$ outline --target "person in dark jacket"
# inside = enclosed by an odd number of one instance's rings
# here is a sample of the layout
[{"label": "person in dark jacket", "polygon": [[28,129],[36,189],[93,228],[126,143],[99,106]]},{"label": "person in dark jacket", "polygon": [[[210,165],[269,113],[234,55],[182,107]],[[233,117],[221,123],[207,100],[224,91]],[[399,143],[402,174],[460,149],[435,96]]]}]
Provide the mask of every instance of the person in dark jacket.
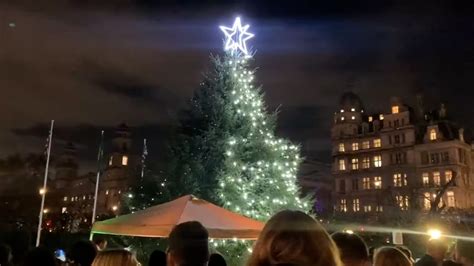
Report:
[{"label": "person in dark jacket", "polygon": [[430,239],[427,244],[426,254],[419,260],[415,263],[415,266],[441,266],[445,257],[446,253],[448,249],[448,246],[445,241],[437,239]]}]

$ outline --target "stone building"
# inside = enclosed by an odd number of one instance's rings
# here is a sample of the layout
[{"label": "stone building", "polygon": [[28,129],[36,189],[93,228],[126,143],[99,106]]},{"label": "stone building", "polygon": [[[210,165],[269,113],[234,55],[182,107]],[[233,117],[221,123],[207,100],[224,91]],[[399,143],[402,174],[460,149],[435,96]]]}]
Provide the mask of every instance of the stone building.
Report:
[{"label": "stone building", "polygon": [[[110,146],[105,150],[103,158],[103,169],[100,176],[97,205],[97,216],[111,216],[119,214],[122,200],[125,193],[127,192],[137,179],[137,160],[138,156],[132,154],[131,149],[132,144],[130,129],[124,124],[117,126]],[[91,172],[83,175],[78,175],[78,165],[77,161],[76,150],[73,144],[69,142],[57,160],[55,166],[55,177],[52,183],[51,193],[48,195],[47,208],[53,213],[67,214],[73,217],[81,217],[81,223],[90,223],[93,208],[94,200],[96,177],[96,173]]]},{"label": "stone building", "polygon": [[[464,131],[448,118],[445,106],[441,105],[439,109],[434,111],[425,110],[421,96],[417,96],[417,103],[415,108],[408,106],[399,98],[393,97],[385,112],[373,114],[367,113],[360,98],[353,93],[349,92],[342,95],[338,109],[334,115],[334,122],[331,130],[334,186],[333,199],[335,212],[340,215],[368,217],[381,216],[395,209],[399,211],[414,210],[429,210],[435,196],[444,185],[448,187],[442,195],[441,204],[447,209],[468,209],[474,207],[474,188],[472,147],[464,140]],[[447,184],[452,178],[456,178],[451,183]]]}]

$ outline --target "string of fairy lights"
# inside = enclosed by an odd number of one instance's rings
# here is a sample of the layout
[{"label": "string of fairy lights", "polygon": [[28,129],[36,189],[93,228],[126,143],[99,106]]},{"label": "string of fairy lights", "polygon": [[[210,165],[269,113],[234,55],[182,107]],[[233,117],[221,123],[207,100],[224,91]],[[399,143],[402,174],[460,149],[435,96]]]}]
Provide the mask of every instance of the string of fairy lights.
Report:
[{"label": "string of fairy lights", "polygon": [[[308,209],[308,203],[302,201],[299,197],[298,188],[296,184],[296,176],[300,160],[298,147],[274,136],[271,125],[267,123],[270,117],[266,114],[261,92],[253,86],[254,71],[248,69],[248,62],[251,57],[246,45],[246,41],[253,37],[253,33],[248,33],[249,25],[242,26],[240,18],[236,17],[232,28],[220,26],[226,37],[224,50],[228,51],[224,61],[224,72],[230,76],[231,95],[234,109],[236,113],[242,120],[242,124],[251,124],[250,129],[240,136],[232,136],[226,146],[226,154],[232,174],[223,176],[219,182],[219,196],[226,208],[260,220],[266,220],[278,209],[291,207],[301,209]],[[258,160],[245,158],[250,149],[257,153]],[[287,196],[280,193],[286,189]],[[273,156],[264,156],[270,152]],[[263,186],[266,193],[262,193]],[[264,159],[270,157],[268,161]]]}]

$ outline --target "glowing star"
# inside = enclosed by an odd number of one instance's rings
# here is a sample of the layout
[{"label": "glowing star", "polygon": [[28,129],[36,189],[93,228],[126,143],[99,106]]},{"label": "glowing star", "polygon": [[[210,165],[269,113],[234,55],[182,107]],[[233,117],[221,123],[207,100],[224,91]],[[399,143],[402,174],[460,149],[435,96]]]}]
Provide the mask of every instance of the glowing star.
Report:
[{"label": "glowing star", "polygon": [[240,17],[237,17],[234,22],[232,28],[226,27],[221,25],[220,28],[224,33],[226,37],[225,45],[224,50],[231,50],[232,54],[238,50],[246,56],[248,55],[248,51],[246,45],[246,41],[254,37],[254,34],[247,32],[249,25],[242,26],[241,23]]}]

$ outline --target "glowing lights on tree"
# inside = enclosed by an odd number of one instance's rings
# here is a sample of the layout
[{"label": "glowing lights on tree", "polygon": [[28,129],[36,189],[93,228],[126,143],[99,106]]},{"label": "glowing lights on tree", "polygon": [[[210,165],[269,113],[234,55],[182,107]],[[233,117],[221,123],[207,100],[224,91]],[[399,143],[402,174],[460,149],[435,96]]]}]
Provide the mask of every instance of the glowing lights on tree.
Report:
[{"label": "glowing lights on tree", "polygon": [[247,32],[249,25],[242,26],[240,17],[237,17],[234,22],[232,28],[224,26],[220,26],[221,31],[225,34],[226,39],[224,49],[226,51],[230,50],[231,54],[236,54],[236,52],[240,52],[245,56],[249,56],[249,52],[246,45],[246,41],[254,37],[254,34]]}]

